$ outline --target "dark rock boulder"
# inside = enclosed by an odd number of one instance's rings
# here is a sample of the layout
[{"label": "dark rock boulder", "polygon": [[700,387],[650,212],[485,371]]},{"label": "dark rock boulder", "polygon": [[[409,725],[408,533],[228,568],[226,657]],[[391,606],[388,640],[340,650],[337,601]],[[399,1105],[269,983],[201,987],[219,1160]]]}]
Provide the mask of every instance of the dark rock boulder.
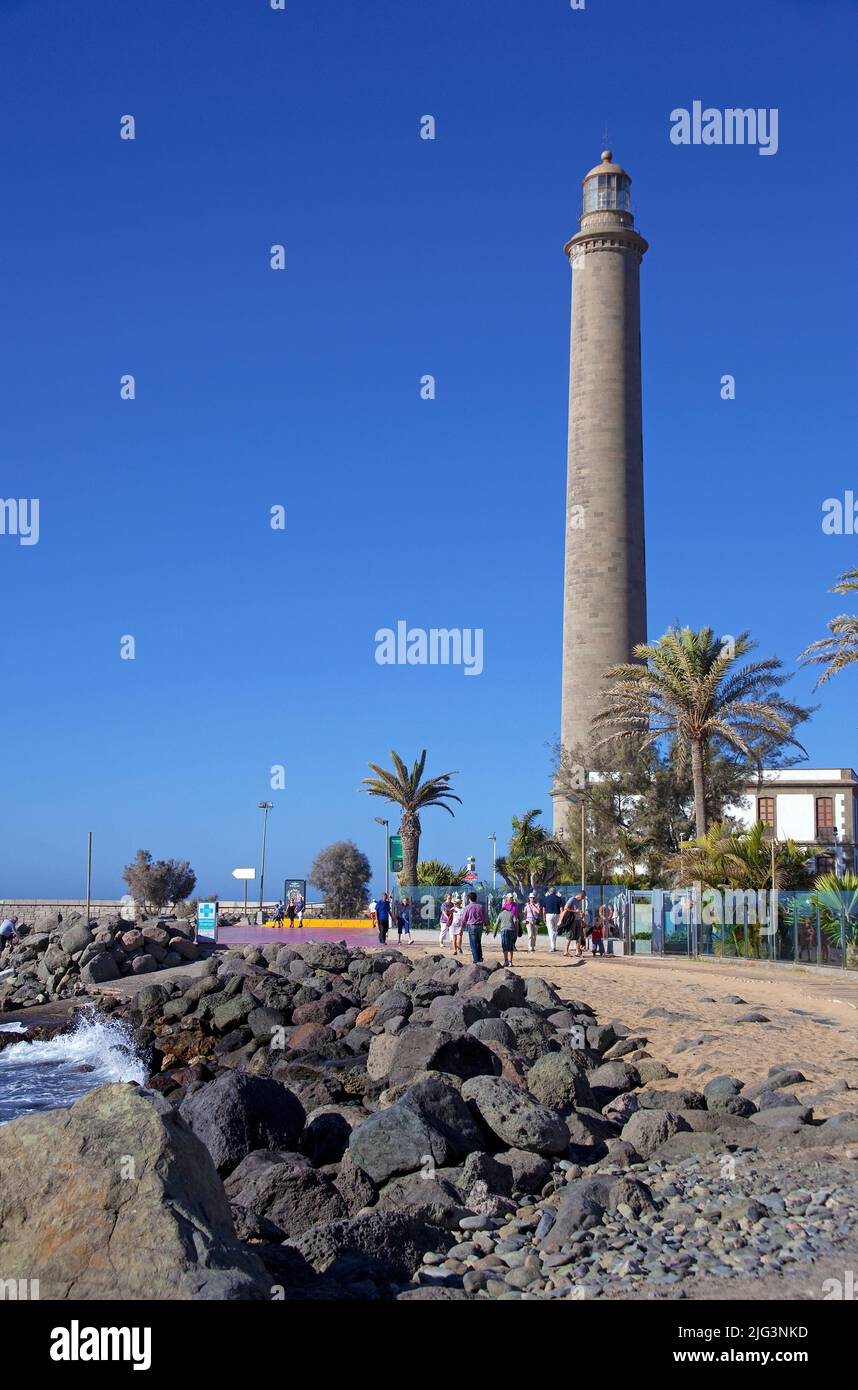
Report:
[{"label": "dark rock boulder", "polygon": [[446,1139],[428,1126],[415,1110],[400,1101],[388,1108],[376,1111],[361,1125],[352,1131],[349,1142],[349,1150],[353,1162],[366,1173],[375,1184],[379,1185],[396,1176],[421,1170],[429,1163],[443,1164],[447,1161],[448,1147]]},{"label": "dark rock boulder", "polygon": [[234,1208],[239,1207],[275,1227],[280,1239],[302,1234],[318,1222],[335,1220],[347,1214],[346,1204],[332,1182],[318,1173],[311,1165],[301,1162],[296,1156],[294,1161],[285,1161],[281,1158],[274,1158],[266,1164],[257,1165],[252,1172],[234,1173],[225,1183],[226,1192]]},{"label": "dark rock boulder", "polygon": [[551,1109],[563,1111],[579,1105],[593,1108],[595,1103],[589,1080],[591,1075],[574,1057],[570,1051],[563,1050],[544,1054],[536,1060],[528,1075],[528,1088],[541,1103]]},{"label": "dark rock boulder", "polygon": [[209,1151],[220,1175],[229,1174],[247,1154],[256,1149],[295,1149],[304,1126],[306,1112],[294,1094],[275,1080],[228,1071],[182,1100],[179,1113]]},{"label": "dark rock boulder", "polygon": [[413,1277],[426,1251],[449,1249],[455,1239],[449,1232],[407,1213],[394,1211],[374,1211],[351,1219],[321,1224],[290,1243],[316,1271],[322,1272],[348,1286],[360,1280],[401,1284]]},{"label": "dark rock boulder", "polygon": [[483,1135],[459,1089],[439,1076],[427,1076],[411,1086],[401,1098],[401,1104],[413,1110],[431,1130],[443,1136],[447,1146],[444,1163],[457,1160],[484,1147]]},{"label": "dark rock boulder", "polygon": [[509,1026],[503,1019],[496,1017],[481,1017],[469,1025],[467,1030],[470,1035],[484,1042],[497,1042],[514,1051],[517,1038]]},{"label": "dark rock boulder", "polygon": [[562,1118],[526,1092],[497,1077],[478,1076],[466,1081],[462,1088],[462,1097],[470,1103],[489,1135],[501,1146],[523,1149],[545,1154],[562,1154],[568,1146],[569,1135]]},{"label": "dark rock boulder", "polygon": [[680,1116],[666,1110],[638,1110],[622,1129],[621,1138],[632,1146],[644,1159],[649,1158],[671,1135],[691,1129],[689,1123]]},{"label": "dark rock boulder", "polygon": [[431,1070],[451,1073],[463,1080],[482,1075],[489,1076],[497,1074],[501,1066],[491,1051],[477,1039],[468,1035],[454,1037],[428,1027],[409,1026],[397,1036],[388,1074],[390,1086],[409,1080],[422,1071]]}]

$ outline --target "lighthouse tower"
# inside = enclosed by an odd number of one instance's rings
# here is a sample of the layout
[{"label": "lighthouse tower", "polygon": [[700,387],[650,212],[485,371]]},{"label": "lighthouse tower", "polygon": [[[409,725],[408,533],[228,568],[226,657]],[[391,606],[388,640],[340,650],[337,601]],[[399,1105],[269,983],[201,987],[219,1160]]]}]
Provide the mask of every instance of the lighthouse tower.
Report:
[{"label": "lighthouse tower", "polygon": [[[630,660],[634,646],[647,638],[643,485],[639,274],[647,243],[636,230],[631,210],[630,177],[607,149],[583,181],[583,207],[579,230],[564,247],[573,271],[569,408],[562,688],[561,743],[568,763],[585,767],[592,744],[591,720],[603,706],[604,674],[612,664]],[[554,796],[554,829],[566,829],[570,806],[559,793]]]}]

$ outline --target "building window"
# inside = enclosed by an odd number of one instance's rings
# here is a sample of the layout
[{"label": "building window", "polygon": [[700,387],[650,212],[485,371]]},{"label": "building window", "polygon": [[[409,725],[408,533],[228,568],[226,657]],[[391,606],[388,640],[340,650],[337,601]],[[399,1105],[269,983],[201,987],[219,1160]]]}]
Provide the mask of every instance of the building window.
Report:
[{"label": "building window", "polygon": [[831,873],[835,870],[835,860],[830,856],[824,855],[816,856],[816,870],[819,875]]},{"label": "building window", "polygon": [[816,833],[817,839],[832,839],[834,830],[834,802],[832,797],[816,797]]},{"label": "building window", "polygon": [[775,824],[775,797],[760,797],[758,800],[758,820],[768,827],[774,828]]}]

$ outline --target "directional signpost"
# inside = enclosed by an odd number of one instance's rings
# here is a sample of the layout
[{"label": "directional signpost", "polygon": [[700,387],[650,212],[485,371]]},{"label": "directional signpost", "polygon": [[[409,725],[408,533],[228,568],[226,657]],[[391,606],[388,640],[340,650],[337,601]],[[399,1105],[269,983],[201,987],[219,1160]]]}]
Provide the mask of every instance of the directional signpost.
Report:
[{"label": "directional signpost", "polygon": [[247,887],[248,881],[254,880],[256,876],[256,872],[255,868],[248,867],[244,868],[237,868],[232,871],[232,876],[237,879],[244,882],[244,917],[247,918]]}]

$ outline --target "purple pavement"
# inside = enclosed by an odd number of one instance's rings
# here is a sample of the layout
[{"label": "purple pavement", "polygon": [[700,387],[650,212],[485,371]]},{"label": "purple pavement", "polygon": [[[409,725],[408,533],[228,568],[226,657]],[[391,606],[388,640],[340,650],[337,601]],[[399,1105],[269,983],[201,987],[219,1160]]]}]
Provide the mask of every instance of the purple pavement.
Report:
[{"label": "purple pavement", "polygon": [[345,941],[348,946],[370,947],[379,945],[377,934],[371,927],[348,929],[305,923],[304,928],[266,928],[254,925],[242,925],[218,928],[217,943],[229,946],[252,944],[262,946],[269,944],[296,944],[302,941]]}]

